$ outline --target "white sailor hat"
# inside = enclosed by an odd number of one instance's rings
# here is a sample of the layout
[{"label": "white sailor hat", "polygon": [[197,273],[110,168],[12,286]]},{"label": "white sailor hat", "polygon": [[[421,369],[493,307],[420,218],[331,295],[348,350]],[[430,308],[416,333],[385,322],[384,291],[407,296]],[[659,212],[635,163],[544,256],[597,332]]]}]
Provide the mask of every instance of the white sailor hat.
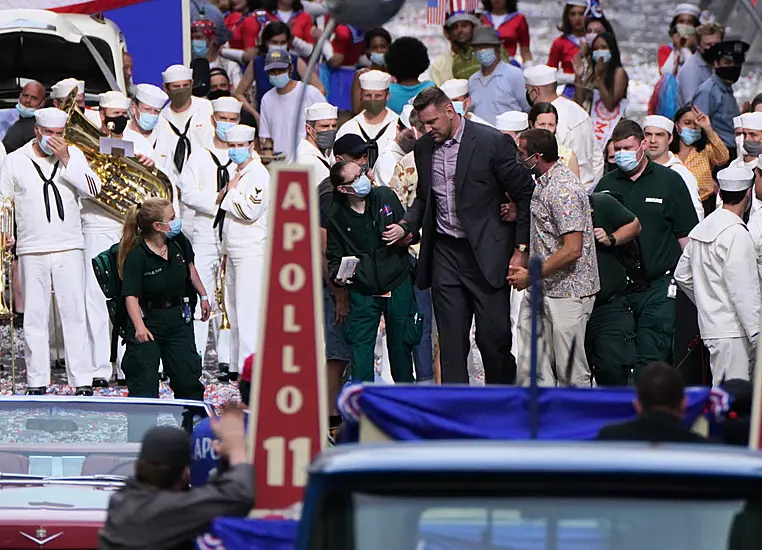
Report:
[{"label": "white sailor hat", "polygon": [[537,65],[524,70],[524,77],[527,85],[532,86],[541,86],[553,84],[557,83],[557,69],[544,65]]},{"label": "white sailor hat", "polygon": [[37,126],[54,129],[63,128],[65,127],[68,117],[67,113],[56,108],[50,107],[36,110],[34,114]]},{"label": "white sailor hat", "polygon": [[528,127],[528,117],[527,113],[516,111],[508,111],[496,116],[495,128],[501,131],[513,131],[518,132],[526,130]]},{"label": "white sailor hat", "polygon": [[170,65],[162,74],[162,81],[166,84],[175,82],[193,80],[193,73],[191,69],[182,65]]},{"label": "white sailor hat", "polygon": [[696,5],[689,3],[679,3],[673,11],[672,16],[676,17],[680,15],[691,15],[699,19],[701,14],[701,9]]},{"label": "white sailor hat", "polygon": [[240,114],[242,103],[234,97],[230,96],[224,96],[211,101],[214,113],[220,112]]},{"label": "white sailor hat", "polygon": [[67,97],[72,90],[76,87],[78,88],[78,94],[84,94],[85,88],[85,82],[82,80],[78,80],[74,78],[68,78],[58,82],[51,87],[51,98],[56,99],[63,99]]},{"label": "white sailor hat", "polygon": [[588,7],[588,0],[565,0],[564,4],[571,6]]},{"label": "white sailor hat", "polygon": [[752,130],[762,130],[762,112],[754,112],[750,113],[746,113],[741,115],[741,127],[745,129]]},{"label": "white sailor hat", "polygon": [[649,127],[654,127],[659,128],[665,130],[670,134],[672,134],[674,127],[674,122],[668,118],[663,116],[657,115],[650,115],[646,116],[643,124],[643,128]]},{"label": "white sailor hat", "polygon": [[722,170],[717,173],[717,179],[721,190],[726,191],[746,191],[754,184],[754,173],[750,169],[742,167],[730,167]]},{"label": "white sailor hat", "polygon": [[227,129],[225,133],[226,141],[229,143],[252,142],[255,138],[255,128],[248,126],[239,124]]},{"label": "white sailor hat", "polygon": [[410,129],[412,128],[412,124],[410,122],[410,116],[414,109],[414,107],[410,104],[405,104],[402,109],[399,119],[400,122],[405,128]]},{"label": "white sailor hat", "polygon": [[101,108],[128,109],[130,104],[129,98],[119,91],[112,91],[114,90],[99,94],[99,105]]},{"label": "white sailor hat", "polygon": [[733,123],[734,129],[736,129],[743,128],[742,121],[742,116],[738,116],[733,118]]},{"label": "white sailor hat", "polygon": [[136,87],[135,98],[138,101],[151,107],[159,109],[163,108],[169,98],[167,94],[159,87],[149,84],[138,84]]},{"label": "white sailor hat", "polygon": [[360,84],[360,88],[364,90],[373,91],[386,90],[389,88],[391,81],[391,76],[385,72],[377,70],[372,70],[362,74],[359,78]]},{"label": "white sailor hat", "polygon": [[334,119],[338,119],[338,109],[337,107],[325,102],[319,102],[310,106],[305,109],[305,120],[310,122],[314,121]]},{"label": "white sailor hat", "polygon": [[457,97],[467,96],[469,92],[468,80],[462,79],[451,79],[444,82],[440,87],[440,88],[447,96],[451,100]]}]

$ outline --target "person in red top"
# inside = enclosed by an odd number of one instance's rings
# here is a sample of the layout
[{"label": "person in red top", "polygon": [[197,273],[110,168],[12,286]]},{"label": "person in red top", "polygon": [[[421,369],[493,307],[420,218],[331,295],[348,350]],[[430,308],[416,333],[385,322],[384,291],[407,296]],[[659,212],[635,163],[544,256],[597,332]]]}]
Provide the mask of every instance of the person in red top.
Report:
[{"label": "person in red top", "polygon": [[687,3],[682,3],[677,6],[673,12],[673,17],[669,27],[669,34],[672,40],[671,44],[664,44],[659,47],[657,55],[659,68],[660,70],[673,51],[681,48],[681,40],[684,34],[678,32],[681,27],[698,27],[700,24],[700,9],[695,5]]},{"label": "person in red top", "polygon": [[586,34],[585,23],[585,16],[588,5],[588,0],[566,0],[561,23],[559,29],[563,34],[554,40],[549,55],[547,65],[553,68],[559,69],[558,76],[558,82],[566,85],[563,95],[572,100],[574,96],[574,76],[573,59],[577,54]]},{"label": "person in red top", "polygon": [[330,44],[331,54],[327,61],[321,68],[321,79],[326,85],[328,102],[342,110],[352,111],[352,88],[357,64],[366,51],[364,33],[352,26],[340,23],[336,28]]},{"label": "person in red top", "polygon": [[484,25],[495,27],[507,53],[512,57],[516,55],[517,47],[520,51],[522,63],[525,64],[533,59],[531,58],[529,29],[525,16],[517,11],[517,0],[483,0],[485,11],[482,15]]},{"label": "person in red top", "polygon": [[291,29],[293,36],[301,39],[309,43],[315,43],[312,31],[314,26],[313,18],[303,10],[303,6],[301,0],[263,0],[263,6],[271,21],[281,21],[287,24]]},{"label": "person in red top", "polygon": [[242,64],[246,64],[257,55],[257,46],[261,30],[268,21],[268,16],[262,9],[261,0],[231,0],[231,12],[225,16],[225,25],[232,34],[227,46],[219,51],[220,55]]}]

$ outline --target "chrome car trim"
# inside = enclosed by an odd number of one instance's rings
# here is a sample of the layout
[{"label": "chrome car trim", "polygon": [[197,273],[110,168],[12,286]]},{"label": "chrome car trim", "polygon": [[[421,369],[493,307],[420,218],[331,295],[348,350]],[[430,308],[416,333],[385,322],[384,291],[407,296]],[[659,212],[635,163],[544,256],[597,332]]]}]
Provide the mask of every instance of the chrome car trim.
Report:
[{"label": "chrome car trim", "polygon": [[47,543],[52,541],[63,535],[63,531],[49,537],[47,537],[47,531],[41,526],[35,533],[36,537],[28,534],[22,531],[18,533],[35,543],[41,546],[41,547]]}]

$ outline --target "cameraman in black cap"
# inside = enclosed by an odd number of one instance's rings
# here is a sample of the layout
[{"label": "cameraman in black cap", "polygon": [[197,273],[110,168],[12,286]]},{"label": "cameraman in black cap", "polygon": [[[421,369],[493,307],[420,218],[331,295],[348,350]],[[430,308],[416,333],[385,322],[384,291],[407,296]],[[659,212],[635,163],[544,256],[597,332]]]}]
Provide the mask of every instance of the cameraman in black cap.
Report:
[{"label": "cameraman in black cap", "polygon": [[99,533],[101,550],[151,549],[155,550],[195,548],[195,538],[207,531],[212,521],[220,516],[246,516],[254,505],[254,470],[246,455],[246,442],[243,413],[240,409],[225,413],[220,419],[209,419],[219,443],[219,453],[229,462],[229,470],[200,487],[188,489],[190,476],[190,436],[179,428],[168,426],[154,427],[145,434],[138,459],[135,464],[135,476],[127,481],[125,486],[111,497],[106,523]]},{"label": "cameraman in black cap", "polygon": [[732,85],[738,81],[749,45],[741,40],[724,40],[711,47],[707,53],[707,58],[712,63],[714,74],[697,89],[692,100],[692,105],[709,116],[712,127],[717,133],[731,153],[731,159],[735,158],[736,146],[733,119],[741,114],[733,93]]}]

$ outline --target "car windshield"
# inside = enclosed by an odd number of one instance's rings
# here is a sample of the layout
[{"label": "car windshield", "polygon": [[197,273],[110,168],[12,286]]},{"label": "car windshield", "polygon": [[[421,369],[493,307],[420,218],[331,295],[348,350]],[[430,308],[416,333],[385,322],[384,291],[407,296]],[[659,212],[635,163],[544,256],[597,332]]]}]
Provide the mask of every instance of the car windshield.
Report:
[{"label": "car windshield", "polygon": [[762,547],[762,510],[759,502],[717,499],[691,499],[611,498],[585,497],[497,498],[397,497],[356,494],[352,497],[354,550],[502,550],[731,550]]},{"label": "car windshield", "polygon": [[0,400],[0,481],[26,476],[61,477],[96,476],[128,476],[133,474],[133,462],[138,453],[142,436],[149,428],[159,425],[177,426],[189,430],[207,414],[203,404],[186,406],[158,400],[149,404],[123,399],[96,399],[91,402]]}]

